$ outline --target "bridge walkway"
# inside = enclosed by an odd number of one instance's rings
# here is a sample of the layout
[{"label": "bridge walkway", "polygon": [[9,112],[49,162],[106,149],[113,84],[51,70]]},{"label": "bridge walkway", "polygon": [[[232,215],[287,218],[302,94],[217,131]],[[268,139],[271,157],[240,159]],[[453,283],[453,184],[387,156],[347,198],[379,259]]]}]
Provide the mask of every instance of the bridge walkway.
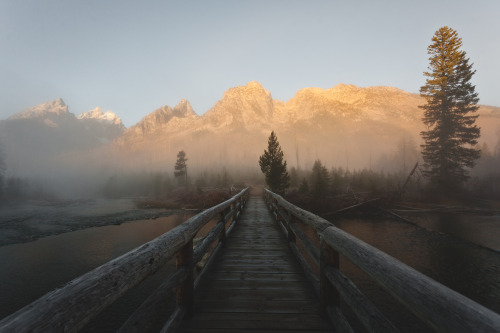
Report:
[{"label": "bridge walkway", "polygon": [[299,265],[287,245],[287,241],[269,212],[262,197],[251,195],[240,219],[228,239],[224,248],[209,274],[196,293],[193,315],[185,319],[178,331],[183,332],[253,332],[257,331],[280,332],[331,332],[332,328],[329,322],[320,315],[319,301],[312,287],[303,274]]}]

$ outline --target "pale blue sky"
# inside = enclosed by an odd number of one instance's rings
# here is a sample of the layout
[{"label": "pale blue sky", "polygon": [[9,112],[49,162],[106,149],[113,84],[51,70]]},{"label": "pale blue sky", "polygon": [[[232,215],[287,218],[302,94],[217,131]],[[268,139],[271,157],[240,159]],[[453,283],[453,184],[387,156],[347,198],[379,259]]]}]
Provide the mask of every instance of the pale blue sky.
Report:
[{"label": "pale blue sky", "polygon": [[500,73],[500,1],[428,1],[208,1],[0,0],[0,120],[28,107],[62,97],[73,113],[79,114],[97,106],[117,113],[128,127],[162,105],[174,106],[183,98],[188,99],[198,114],[203,114],[219,100],[227,89],[253,80],[261,82],[276,99],[287,100],[303,87],[331,88],[341,82],[365,87],[381,85],[392,86],[415,93],[424,82],[423,72],[428,66],[427,48],[435,31],[445,24],[457,30],[477,73],[474,79],[482,104],[500,106],[500,94],[497,77]]}]

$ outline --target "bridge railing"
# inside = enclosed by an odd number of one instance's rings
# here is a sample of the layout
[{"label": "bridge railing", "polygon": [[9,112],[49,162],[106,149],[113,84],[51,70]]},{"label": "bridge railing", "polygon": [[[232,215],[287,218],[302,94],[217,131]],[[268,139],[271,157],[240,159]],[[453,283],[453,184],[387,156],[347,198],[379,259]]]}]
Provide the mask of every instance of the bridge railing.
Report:
[{"label": "bridge railing", "polygon": [[[396,332],[396,328],[355,285],[351,280],[341,273],[339,266],[339,254],[346,258],[367,274],[380,286],[433,330],[443,332],[500,332],[500,315],[454,291],[406,265],[392,257],[334,226],[326,220],[291,204],[278,195],[266,190],[265,195],[266,202],[288,238],[290,247],[319,295],[323,309],[330,318],[337,331],[348,332],[352,329],[340,310],[341,299],[350,307],[360,321],[369,332]],[[320,238],[319,247],[299,226],[300,221],[310,226]],[[308,256],[302,255],[301,247]]]},{"label": "bridge railing", "polygon": [[[153,240],[71,281],[63,287],[48,293],[37,300],[0,321],[0,332],[74,332],[82,328],[94,317],[126,292],[163,266],[175,256],[177,268],[150,297],[143,302],[121,327],[120,332],[144,331],[152,322],[157,303],[175,295],[177,306],[163,327],[162,332],[172,331],[185,314],[192,311],[193,303],[193,290],[202,278],[216,253],[223,245],[226,236],[231,230],[242,211],[248,196],[248,187],[232,198],[201,213],[194,216],[175,228]],[[199,230],[214,218],[219,220],[198,245],[193,250],[193,240]],[[208,253],[212,253],[201,271],[195,276],[195,265]]]}]

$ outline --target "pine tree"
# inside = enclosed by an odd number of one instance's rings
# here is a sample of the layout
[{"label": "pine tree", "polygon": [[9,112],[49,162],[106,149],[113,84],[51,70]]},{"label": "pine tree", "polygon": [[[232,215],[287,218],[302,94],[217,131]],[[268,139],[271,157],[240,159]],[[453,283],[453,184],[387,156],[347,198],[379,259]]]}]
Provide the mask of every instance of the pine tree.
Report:
[{"label": "pine tree", "polygon": [[479,99],[474,86],[470,81],[475,72],[470,64],[465,51],[461,51],[462,41],[455,30],[445,26],[436,31],[428,48],[430,59],[429,72],[424,72],[426,83],[420,90],[420,95],[425,98],[427,103],[421,107],[424,111],[423,122],[429,130],[420,132],[425,143],[421,145],[425,171],[431,182],[443,189],[453,189],[463,184],[470,177],[468,168],[472,168],[480,155],[480,150],[474,148],[480,135],[480,130],[475,124],[478,115],[474,115],[478,108],[477,104]]},{"label": "pine tree", "polygon": [[325,168],[319,159],[315,161],[312,169],[311,180],[312,193],[317,197],[323,196],[327,194],[329,187],[330,178],[329,173],[326,167]]},{"label": "pine tree", "polygon": [[174,174],[176,178],[183,179],[180,177],[184,177],[185,183],[186,186],[187,184],[187,162],[188,160],[184,151],[179,151],[177,155],[177,159],[176,163],[174,167],[175,171]]},{"label": "pine tree", "polygon": [[280,194],[284,194],[290,183],[290,178],[286,169],[288,164],[283,159],[283,153],[274,131],[273,130],[268,140],[268,150],[265,150],[263,155],[260,156],[259,163],[261,170],[265,175],[265,180],[271,191]]}]

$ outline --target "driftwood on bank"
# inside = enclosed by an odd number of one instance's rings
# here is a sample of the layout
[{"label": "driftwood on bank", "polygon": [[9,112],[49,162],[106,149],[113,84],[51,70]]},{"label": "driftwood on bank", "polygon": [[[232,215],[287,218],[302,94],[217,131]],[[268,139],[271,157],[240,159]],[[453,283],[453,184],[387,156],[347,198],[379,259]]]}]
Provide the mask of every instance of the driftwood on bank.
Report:
[{"label": "driftwood on bank", "polygon": [[335,211],[322,214],[322,216],[330,216],[338,214],[341,214],[351,210],[359,208],[363,206],[371,204],[380,200],[380,198],[375,198],[373,199],[367,200],[356,204],[351,206],[346,207]]}]

